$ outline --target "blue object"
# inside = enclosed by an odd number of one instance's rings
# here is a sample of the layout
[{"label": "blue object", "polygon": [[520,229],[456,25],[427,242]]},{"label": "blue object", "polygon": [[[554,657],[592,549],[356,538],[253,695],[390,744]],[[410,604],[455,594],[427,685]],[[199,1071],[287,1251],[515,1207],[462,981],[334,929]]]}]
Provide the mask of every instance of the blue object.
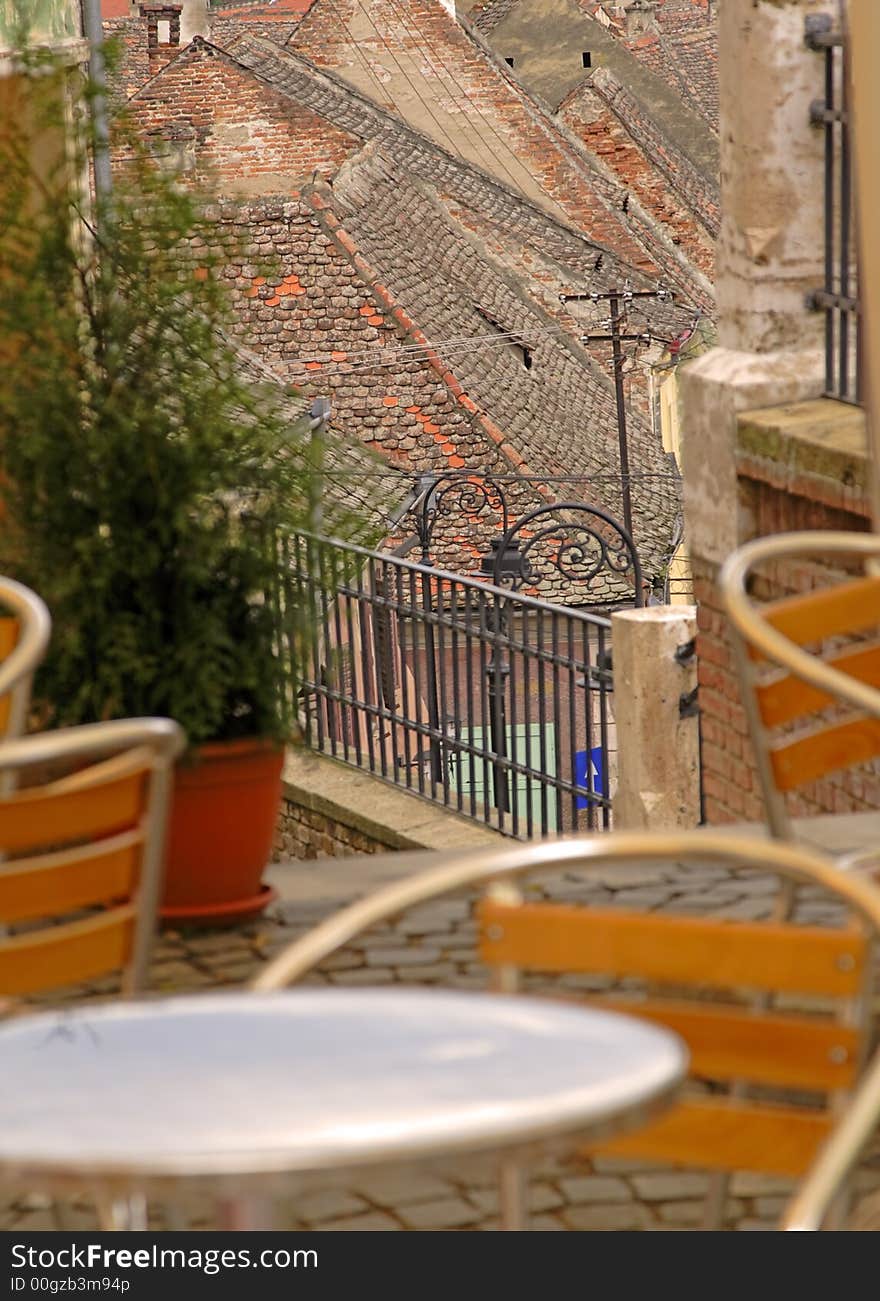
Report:
[{"label": "blue object", "polygon": [[[574,781],[577,786],[585,788],[594,794],[607,798],[608,794],[602,747],[597,746],[588,751],[576,751],[574,755]],[[592,802],[584,796],[576,796],[576,809],[588,808]]]}]

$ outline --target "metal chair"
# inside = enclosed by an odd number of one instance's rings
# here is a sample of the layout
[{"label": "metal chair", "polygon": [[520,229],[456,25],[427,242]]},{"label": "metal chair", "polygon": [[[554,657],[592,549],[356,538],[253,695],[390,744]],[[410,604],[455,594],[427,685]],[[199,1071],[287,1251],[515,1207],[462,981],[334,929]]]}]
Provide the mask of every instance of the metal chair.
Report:
[{"label": "metal chair", "polygon": [[[0,742],[0,921],[5,927],[0,942],[0,1013],[15,1011],[15,1000],[121,971],[121,993],[132,997],[145,989],[162,881],[163,857],[174,761],[184,748],[185,735],[175,722],[162,717],[104,722]],[[146,1227],[146,1203],[140,1199],[98,1207],[101,1227]],[[63,1206],[52,1205],[58,1229],[70,1229]],[[18,935],[8,930],[24,922],[29,928]],[[20,776],[33,782],[18,789]]]},{"label": "metal chair", "polygon": [[[659,1021],[683,1037],[690,1048],[694,1091],[648,1126],[603,1144],[603,1153],[702,1167],[720,1173],[741,1170],[799,1177],[810,1167],[822,1142],[832,1133],[863,1068],[870,1017],[870,946],[880,929],[880,892],[866,877],[839,872],[828,857],[794,844],[703,831],[655,834],[610,833],[589,838],[537,843],[457,858],[427,872],[386,887],[330,917],[280,954],[252,984],[258,990],[276,989],[297,980],[368,927],[450,891],[491,887],[479,910],[481,952],[500,992],[518,992],[522,971],[610,974],[640,978],[643,991],[598,998],[598,1005]],[[795,925],[778,920],[748,922],[527,902],[513,881],[527,874],[661,859],[704,864],[711,862],[775,873],[788,882],[822,887],[858,918],[858,924],[832,929]],[[511,1229],[524,1224],[524,1198],[520,1171],[509,1167],[502,1172],[502,1226]],[[774,993],[823,1000],[823,1015],[782,1011],[768,1006]],[[719,1176],[707,1201],[705,1226],[718,1225],[723,1214],[724,1180]],[[789,1100],[794,1092],[822,1097],[816,1104]],[[880,1066],[872,1066],[866,1085],[872,1087]]]},{"label": "metal chair", "polygon": [[0,576],[0,606],[8,613],[0,614],[0,739],[21,735],[26,726],[33,675],[45,655],[51,632],[51,620],[47,607],[37,595],[22,584]]},{"label": "metal chair", "polygon": [[0,794],[0,850],[6,858],[0,865],[0,922],[10,926],[27,922],[25,932],[0,936],[0,996],[12,998],[36,994],[122,970],[124,994],[140,993],[145,984],[159,898],[173,762],[186,742],[181,728],[169,719],[150,718],[99,723],[0,742],[0,776],[36,776],[36,783]]},{"label": "metal chair", "polygon": [[[733,631],[746,711],[770,832],[774,837],[791,840],[796,837],[786,803],[786,794],[838,770],[869,761],[880,754],[880,641],[850,640],[880,626],[880,576],[869,572],[804,593],[757,604],[749,594],[756,570],[769,563],[809,556],[862,558],[868,562],[880,559],[880,536],[816,531],[785,534],[749,542],[730,557],[720,572],[719,587]],[[879,849],[838,857],[838,866],[859,866],[878,854]],[[829,643],[824,654],[805,647]],[[842,718],[840,706],[850,707]]]},{"label": "metal chair", "polygon": [[[878,1053],[861,1081],[858,1091],[783,1213],[780,1228],[786,1231],[816,1231],[826,1226],[861,1154],[880,1124],[880,1053]],[[870,1228],[880,1228],[875,1208]]]}]

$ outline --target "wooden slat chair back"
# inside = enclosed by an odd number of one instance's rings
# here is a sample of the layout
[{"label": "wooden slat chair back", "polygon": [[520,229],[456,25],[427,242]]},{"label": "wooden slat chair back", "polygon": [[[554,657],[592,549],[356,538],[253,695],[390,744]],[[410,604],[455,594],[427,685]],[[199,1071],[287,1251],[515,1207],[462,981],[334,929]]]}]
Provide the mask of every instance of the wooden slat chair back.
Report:
[{"label": "wooden slat chair back", "polygon": [[[871,761],[880,755],[880,576],[867,573],[816,590],[759,604],[748,593],[755,571],[766,565],[796,558],[861,557],[870,562],[880,560],[880,538],[868,534],[805,532],[775,536],[749,543],[734,554],[723,567],[719,579],[722,597],[733,629],[746,712],[770,828],[774,835],[791,839],[793,833],[785,799],[786,794],[841,769]],[[845,638],[861,638],[873,631],[877,638],[842,644]]]},{"label": "wooden slat chair back", "polygon": [[139,719],[90,725],[11,740],[0,744],[0,775],[13,775],[14,781],[0,796],[0,889],[0,997],[10,999],[42,993],[121,971],[124,993],[134,994],[144,987],[158,904],[173,763],[185,743],[180,727],[167,719]]},{"label": "wooden slat chair back", "polygon": [[0,576],[0,739],[21,735],[26,726],[33,675],[45,655],[51,631],[51,620],[46,606],[36,594],[13,580]]},{"label": "wooden slat chair back", "polygon": [[[257,989],[275,989],[299,978],[363,930],[450,890],[486,886],[490,892],[478,905],[480,948],[498,990],[517,993],[524,973],[592,973],[639,978],[650,990],[589,998],[597,1004],[666,1024],[690,1046],[692,1085],[672,1108],[644,1127],[604,1143],[601,1152],[720,1171],[744,1170],[798,1177],[808,1169],[859,1081],[866,1057],[872,946],[880,929],[880,892],[867,878],[838,871],[828,857],[794,844],[701,831],[687,833],[605,834],[586,839],[539,843],[457,860],[414,878],[387,887],[333,916],[285,950],[254,982]],[[787,883],[818,885],[841,902],[844,922],[838,930],[779,922],[745,922],[531,902],[520,893],[515,878],[529,873],[660,859],[700,864],[717,863],[776,873]],[[810,1002],[817,1011],[782,1011],[777,996],[791,1004]],[[517,1222],[519,1211],[509,1210],[508,1225]]]},{"label": "wooden slat chair back", "polygon": [[[726,1171],[744,1170],[786,1176],[802,1176],[832,1126],[833,1105],[854,1085],[866,1049],[863,1024],[850,1024],[850,1004],[860,996],[866,979],[868,948],[863,929],[832,930],[781,924],[750,923],[489,899],[479,909],[481,956],[508,983],[512,972],[607,974],[617,978],[637,978],[662,992],[590,998],[590,1002],[666,1025],[683,1038],[689,1047],[692,1078],[724,1091],[687,1098],[645,1128],[602,1145],[602,1152]],[[761,1010],[756,996],[780,994],[826,997],[838,1012],[823,1018]],[[814,1106],[733,1097],[747,1086],[759,1090],[794,1090],[822,1096]],[[748,990],[749,1003],[731,996]]]}]

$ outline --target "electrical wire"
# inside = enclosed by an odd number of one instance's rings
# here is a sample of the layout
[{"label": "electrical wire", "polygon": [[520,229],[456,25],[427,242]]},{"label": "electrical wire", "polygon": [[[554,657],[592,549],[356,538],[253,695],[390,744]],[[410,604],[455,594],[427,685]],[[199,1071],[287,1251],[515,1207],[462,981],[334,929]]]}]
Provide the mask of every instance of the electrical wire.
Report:
[{"label": "electrical wire", "polygon": [[451,481],[459,477],[464,484],[474,478],[484,478],[498,483],[551,484],[585,483],[590,484],[602,482],[620,483],[626,480],[670,481],[681,484],[682,479],[680,474],[669,472],[646,472],[634,471],[625,476],[618,473],[605,472],[594,474],[586,473],[578,475],[526,474],[486,471],[478,468],[432,471],[428,469],[393,467],[373,470],[362,466],[348,471],[343,467],[335,466],[331,472],[337,477],[346,476],[359,480],[363,478],[394,479],[411,481],[424,475]]},{"label": "electrical wire", "polygon": [[[386,90],[376,73],[371,66],[366,55],[362,50],[358,42],[354,40],[334,0],[326,0],[333,12],[341,28],[347,32],[349,37],[349,43],[353,45],[356,54],[363,64],[367,74],[376,84],[383,99],[388,97]],[[287,44],[290,44],[292,49],[296,49],[292,39],[299,34],[299,26],[291,35]]]},{"label": "electrical wire", "polygon": [[[462,334],[428,340],[424,343],[399,344],[393,347],[379,344],[369,348],[350,350],[341,345],[327,345],[322,353],[346,352],[345,361],[337,364],[346,366],[346,373],[409,358],[423,360],[426,353],[465,345],[469,348],[475,344],[498,344],[513,341],[528,344],[533,337],[567,336],[585,344],[585,336],[596,326],[611,325],[610,319],[595,321],[580,321],[572,318],[578,329],[569,326],[542,326],[532,322],[516,330],[504,331],[494,330],[490,333],[474,335]],[[325,357],[312,356],[292,359],[296,365],[320,364],[328,374],[337,368],[330,366]],[[668,347],[675,341],[649,331],[644,331],[651,334],[651,342]],[[692,332],[704,314],[699,310],[693,315],[693,308],[688,308],[688,315]],[[651,319],[641,307],[638,312],[647,320]]]},{"label": "electrical wire", "polygon": [[[486,114],[481,109],[478,101],[471,97],[455,76],[443,56],[434,45],[427,34],[406,22],[405,9],[398,5],[395,0],[387,0],[390,6],[398,16],[405,29],[415,37],[415,46],[420,53],[428,55],[428,62],[439,79],[437,65],[430,56],[435,55],[446,73],[448,80],[470,108],[474,109],[480,121],[484,123],[499,142],[503,150],[514,158],[530,186],[536,184],[551,201],[558,206],[558,202],[520,160],[516,155],[510,142],[503,137]],[[477,155],[486,143],[466,111],[462,115],[462,124],[470,128],[478,146]],[[516,190],[523,191],[522,182],[517,180],[505,161],[503,155],[495,155],[495,160],[510,180]]]},{"label": "electrical wire", "polygon": [[[344,347],[329,345],[323,350],[324,357],[319,356],[287,358],[287,365],[320,367],[322,376],[357,374],[390,365],[425,361],[432,352],[440,353],[444,359],[466,355],[476,349],[508,347],[512,344],[527,347],[533,338],[551,338],[566,336],[585,345],[589,342],[584,336],[566,327],[539,326],[530,324],[527,328],[514,331],[496,331],[483,335],[455,335],[421,344],[409,344],[392,347],[384,346],[347,353],[345,360],[332,361],[332,352],[348,352]],[[650,343],[668,347],[671,341],[652,333]],[[623,360],[632,360],[634,353],[625,352]],[[326,360],[326,353],[331,353],[331,361]]]},{"label": "electrical wire", "polygon": [[[425,100],[420,92],[417,84],[409,74],[398,58],[395,52],[381,34],[372,17],[361,0],[355,0],[356,5],[370,26],[380,44],[391,59],[398,71],[406,80],[419,103],[449,144],[450,151],[454,156],[460,153],[452,138],[437,116],[429,103]],[[357,44],[349,27],[342,21],[350,40]],[[383,87],[383,95],[387,93]]]},{"label": "electrical wire", "polygon": [[288,365],[303,365],[316,369],[319,365],[322,376],[349,375],[367,372],[390,365],[398,366],[408,363],[419,363],[428,360],[433,352],[439,353],[446,362],[457,359],[479,349],[501,349],[517,344],[520,335],[495,335],[487,337],[475,336],[449,344],[441,343],[428,345],[418,351],[399,352],[396,348],[379,349],[371,360],[351,364],[341,361],[327,362],[317,358],[304,359],[288,358]]}]

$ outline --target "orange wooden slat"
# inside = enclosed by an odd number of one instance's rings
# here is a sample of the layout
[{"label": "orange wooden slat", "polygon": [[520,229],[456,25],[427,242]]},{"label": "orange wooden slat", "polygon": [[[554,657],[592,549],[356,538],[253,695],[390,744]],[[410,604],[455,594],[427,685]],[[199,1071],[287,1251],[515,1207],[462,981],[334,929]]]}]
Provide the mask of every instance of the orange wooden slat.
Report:
[{"label": "orange wooden slat", "polygon": [[56,988],[94,978],[126,967],[131,951],[135,912],[134,905],[127,904],[81,921],[48,927],[0,940],[0,995],[15,996]]},{"label": "orange wooden slat", "polygon": [[637,976],[653,981],[845,996],[859,991],[866,953],[865,941],[856,929],[835,930],[770,923],[752,923],[583,908],[551,904],[509,905],[487,898],[480,903],[482,957],[489,965],[508,964],[541,971],[592,972]]},{"label": "orange wooden slat", "polygon": [[137,830],[78,848],[28,859],[17,859],[0,866],[0,921],[5,922],[59,915],[84,906],[107,903],[129,896],[135,887],[141,858],[143,835]]},{"label": "orange wooden slat", "polygon": [[586,1158],[598,1154],[634,1158],[727,1171],[741,1170],[798,1178],[807,1170],[832,1126],[830,1114],[818,1111],[722,1099],[694,1099],[684,1101],[639,1130],[613,1138],[600,1146],[583,1149],[580,1154]]},{"label": "orange wooden slat", "polygon": [[[755,688],[764,724],[769,727],[779,726],[809,714],[826,708],[835,701],[835,697],[791,675],[787,675],[772,682],[761,684]],[[825,660],[828,666],[837,669],[866,684],[880,688],[880,644],[868,647],[850,648],[845,652]]]},{"label": "orange wooden slat", "polygon": [[[0,664],[8,657],[18,642],[20,627],[19,621],[15,618],[3,615],[0,619]],[[0,699],[0,736],[2,736],[8,723],[11,702],[8,695],[2,695]]]},{"label": "orange wooden slat", "polygon": [[760,612],[763,618],[785,636],[797,644],[801,645],[846,633],[855,633],[880,624],[880,577],[871,576],[856,579],[806,593],[793,595],[763,606]]},{"label": "orange wooden slat", "polygon": [[10,853],[115,833],[135,826],[144,810],[148,774],[152,765],[150,752],[144,747],[133,750],[46,785],[23,789],[0,799],[0,851]]},{"label": "orange wooden slat", "polygon": [[7,658],[18,643],[20,625],[17,618],[10,616],[0,616],[0,662]]},{"label": "orange wooden slat", "polygon": [[791,741],[774,745],[768,752],[777,786],[782,791],[788,791],[819,778],[827,773],[868,761],[880,754],[880,718],[861,717],[815,730],[806,735]]},{"label": "orange wooden slat", "polygon": [[605,995],[589,1002],[666,1026],[686,1041],[690,1052],[690,1075],[718,1081],[746,1080],[751,1083],[823,1092],[849,1088],[858,1073],[860,1036],[855,1029],[834,1022],[673,1000],[633,1000]]}]

